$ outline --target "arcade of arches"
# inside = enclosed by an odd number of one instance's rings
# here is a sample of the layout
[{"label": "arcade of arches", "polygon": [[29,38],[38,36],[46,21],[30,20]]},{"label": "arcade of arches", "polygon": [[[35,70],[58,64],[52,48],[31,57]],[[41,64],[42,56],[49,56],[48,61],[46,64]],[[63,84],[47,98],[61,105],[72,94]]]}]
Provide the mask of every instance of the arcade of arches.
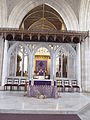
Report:
[{"label": "arcade of arches", "polygon": [[[84,68],[85,62],[89,62],[88,61],[84,61],[84,56],[87,57],[87,53],[84,54],[84,49],[88,49],[90,48],[85,48],[84,43],[88,46],[89,44],[88,40],[89,42],[88,35],[89,37],[89,32],[85,31],[78,31],[77,21],[75,18],[76,22],[72,21],[72,19],[77,17],[72,17],[71,21],[69,21],[69,13],[65,19],[64,15],[65,14],[60,13],[58,7],[57,8],[52,7],[48,4],[42,3],[31,9],[23,16],[22,21],[18,20],[20,23],[18,28],[12,27],[14,26],[8,27],[9,21],[8,22],[7,27],[1,27],[0,30],[0,43],[1,43],[0,47],[2,59],[0,62],[1,63],[3,59],[3,63],[0,66],[1,71],[0,75],[2,79],[1,81],[1,85],[4,85],[6,76],[7,77],[16,77],[14,76],[21,77],[27,77],[30,79],[41,79],[55,79],[60,78],[64,79],[77,80],[81,90],[86,91],[90,91],[90,85],[88,88],[86,84],[87,83],[84,79],[88,81],[87,79],[88,79],[84,74]],[[73,28],[77,27],[77,31]],[[71,26],[71,29],[68,27]],[[11,24],[14,23],[13,21]],[[71,22],[71,24],[68,23]]]}]

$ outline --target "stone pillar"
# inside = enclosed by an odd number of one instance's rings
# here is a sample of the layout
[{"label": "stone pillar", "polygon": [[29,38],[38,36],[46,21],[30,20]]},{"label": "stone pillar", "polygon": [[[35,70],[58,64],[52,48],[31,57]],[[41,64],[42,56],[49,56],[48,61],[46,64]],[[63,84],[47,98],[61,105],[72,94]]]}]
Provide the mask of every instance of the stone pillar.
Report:
[{"label": "stone pillar", "polygon": [[67,78],[69,78],[70,77],[69,72],[70,72],[69,69],[70,69],[69,66],[69,54],[67,57]]},{"label": "stone pillar", "polygon": [[16,77],[17,69],[17,53],[18,55],[17,51],[18,53],[17,49],[17,47],[15,52],[16,52],[15,58],[14,69],[15,69],[14,72],[15,72],[14,74]]},{"label": "stone pillar", "polygon": [[87,81],[88,77],[86,76],[88,76],[87,71],[87,65],[88,53],[87,55],[89,46],[88,44],[88,40],[86,39],[87,40],[83,40],[85,41],[81,43],[81,76],[82,84],[81,88],[82,86],[82,91],[85,91],[83,92],[87,91],[87,83],[88,85]]},{"label": "stone pillar", "polygon": [[54,72],[53,74],[54,71],[53,69],[54,63],[54,58],[55,57],[51,56],[50,69],[50,79],[53,79]]},{"label": "stone pillar", "polygon": [[90,92],[90,52],[86,52],[87,59],[86,62],[87,63],[86,66],[87,73],[86,76],[87,77],[86,82],[86,91],[89,92]]},{"label": "stone pillar", "polygon": [[81,59],[80,54],[80,43],[78,43],[76,47],[76,68],[75,66],[76,70],[75,69],[76,73],[76,79],[78,80],[78,84],[80,88],[80,91],[82,91],[81,84],[81,66],[80,61],[81,61],[80,57]]},{"label": "stone pillar", "polygon": [[86,86],[85,73],[85,43],[83,41],[81,44],[81,83],[82,91],[85,91],[86,90]]},{"label": "stone pillar", "polygon": [[8,64],[7,68],[7,72],[8,72],[7,76],[15,76],[15,56],[8,56],[8,63],[6,64]]},{"label": "stone pillar", "polygon": [[68,78],[73,79],[75,79],[75,75],[74,66],[75,68],[74,61],[74,57],[70,56],[69,55],[68,64],[69,62],[68,69]]},{"label": "stone pillar", "polygon": [[4,48],[4,52],[3,63],[3,67],[2,80],[2,87],[4,85],[5,79],[7,76],[7,67],[8,55],[7,53],[8,49],[8,42],[9,41],[5,40]]},{"label": "stone pillar", "polygon": [[54,53],[53,54],[53,72],[54,80],[56,77],[56,57]]},{"label": "stone pillar", "polygon": [[85,89],[86,87],[85,91],[88,92],[87,85],[88,87],[88,78],[89,80],[88,76],[88,72],[87,69],[88,71],[87,66],[88,68],[90,67],[88,66],[87,65],[88,55],[87,53],[89,53],[88,48],[89,50],[88,39],[85,39],[85,80],[86,82],[85,81],[86,85]]},{"label": "stone pillar", "polygon": [[31,51],[31,55],[29,55],[30,60],[29,61],[30,68],[29,71],[30,74],[29,75],[31,80],[34,74],[34,56]]},{"label": "stone pillar", "polygon": [[90,52],[89,39],[87,37],[86,41],[86,45],[85,56],[86,63],[85,61],[86,65],[85,66],[86,76],[86,91],[89,92],[90,92]]},{"label": "stone pillar", "polygon": [[0,86],[2,82],[2,74],[3,62],[3,54],[4,42],[4,38],[3,40],[2,36],[0,36]]}]

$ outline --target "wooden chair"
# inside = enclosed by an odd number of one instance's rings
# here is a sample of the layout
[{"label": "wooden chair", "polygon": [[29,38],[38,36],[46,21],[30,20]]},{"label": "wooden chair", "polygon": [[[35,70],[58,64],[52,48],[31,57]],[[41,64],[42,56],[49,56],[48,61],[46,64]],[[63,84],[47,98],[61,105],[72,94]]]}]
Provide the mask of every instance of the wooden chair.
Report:
[{"label": "wooden chair", "polygon": [[76,92],[80,92],[80,87],[78,85],[77,80],[73,80],[71,81],[72,89],[73,93],[76,89]]},{"label": "wooden chair", "polygon": [[59,93],[61,91],[62,93],[64,88],[63,85],[62,80],[57,80],[57,86]]},{"label": "wooden chair", "polygon": [[19,78],[13,78],[12,90],[16,90],[13,88],[17,88],[18,91],[19,89]]},{"label": "wooden chair", "polygon": [[64,80],[64,90],[66,93],[66,88],[68,92],[71,92],[72,90],[72,86],[71,88],[70,81],[68,80]]},{"label": "wooden chair", "polygon": [[11,91],[12,89],[12,81],[13,83],[12,78],[6,78],[6,83],[4,85],[4,90],[8,90],[8,86],[9,87]]},{"label": "wooden chair", "polygon": [[19,85],[19,90],[21,90],[21,88],[24,88],[25,91],[25,80],[27,79],[21,79]]}]

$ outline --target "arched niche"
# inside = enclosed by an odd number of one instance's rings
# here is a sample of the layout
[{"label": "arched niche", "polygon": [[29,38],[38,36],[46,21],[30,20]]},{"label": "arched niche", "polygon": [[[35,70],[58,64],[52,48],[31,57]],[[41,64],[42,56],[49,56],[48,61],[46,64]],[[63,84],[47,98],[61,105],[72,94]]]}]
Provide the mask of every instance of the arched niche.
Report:
[{"label": "arched niche", "polygon": [[50,54],[48,50],[49,49],[47,49],[44,47],[40,47],[36,52],[34,58],[34,79],[36,75],[40,80],[40,77],[44,79],[46,79],[44,78],[50,79],[50,71],[51,59]]},{"label": "arched niche", "polygon": [[68,44],[64,44],[62,45],[57,49],[55,54],[56,58],[56,70],[55,68],[56,72],[55,70],[56,76],[56,77],[63,78],[75,79],[76,77],[76,52],[72,46]]},{"label": "arched niche", "polygon": [[8,53],[8,76],[17,76],[21,77],[25,76],[26,77],[30,77],[30,67],[27,66],[30,66],[30,56],[31,54],[29,49],[25,44],[20,42],[17,42],[9,48]]},{"label": "arched niche", "polygon": [[[48,51],[47,54],[48,54],[47,57],[49,61],[48,62],[49,66],[49,70],[47,70],[47,73],[48,77],[46,78],[50,78],[49,79],[53,77],[53,68],[52,70],[53,66],[53,52],[49,47],[49,46],[44,43],[37,45],[34,49],[32,53],[32,77],[36,71],[34,71],[35,69],[35,65],[34,67],[35,63],[34,64],[35,60],[35,55],[39,49],[40,50],[42,48],[43,48]],[[43,53],[42,56],[44,55]],[[43,60],[45,60],[44,58]],[[46,60],[47,60],[47,59],[46,58]],[[49,74],[48,75],[48,73],[49,73]]]}]

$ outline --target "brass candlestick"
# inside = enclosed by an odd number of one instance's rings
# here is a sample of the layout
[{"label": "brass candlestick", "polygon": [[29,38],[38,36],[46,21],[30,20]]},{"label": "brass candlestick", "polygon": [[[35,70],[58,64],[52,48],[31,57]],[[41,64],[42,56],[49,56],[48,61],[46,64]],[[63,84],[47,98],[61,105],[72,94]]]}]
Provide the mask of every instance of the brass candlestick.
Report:
[{"label": "brass candlestick", "polygon": [[59,82],[59,97],[61,97],[60,94],[60,79]]}]

